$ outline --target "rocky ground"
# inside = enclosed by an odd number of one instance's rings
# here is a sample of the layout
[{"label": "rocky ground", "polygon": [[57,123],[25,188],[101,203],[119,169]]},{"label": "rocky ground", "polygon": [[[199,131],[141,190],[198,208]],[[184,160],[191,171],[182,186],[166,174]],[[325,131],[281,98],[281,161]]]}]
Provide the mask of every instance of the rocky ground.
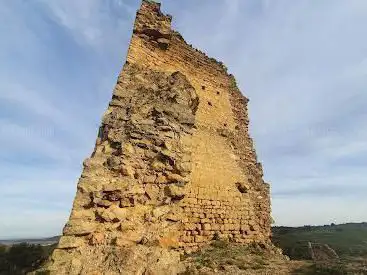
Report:
[{"label": "rocky ground", "polygon": [[[246,246],[233,244],[221,241],[215,241],[214,243],[193,254],[182,256],[180,265],[178,269],[174,266],[175,273],[163,273],[167,274],[195,275],[218,274],[288,274],[304,274],[308,275],[321,274],[337,275],[342,274],[358,274],[362,275],[367,274],[367,258],[363,257],[353,257],[349,256],[335,261],[330,260],[314,262],[310,260],[291,260],[286,256],[280,254],[280,250],[272,246],[260,246],[254,245]],[[17,244],[11,247],[0,247],[0,274],[25,274],[39,268],[39,266],[44,264],[47,257],[56,245],[43,247],[34,245]],[[154,259],[151,259],[150,269],[138,274],[150,275],[161,274],[155,272]],[[131,273],[126,273],[126,269],[122,266],[122,274],[133,274]],[[30,274],[44,274],[42,272]],[[38,249],[42,248],[43,252]]]}]

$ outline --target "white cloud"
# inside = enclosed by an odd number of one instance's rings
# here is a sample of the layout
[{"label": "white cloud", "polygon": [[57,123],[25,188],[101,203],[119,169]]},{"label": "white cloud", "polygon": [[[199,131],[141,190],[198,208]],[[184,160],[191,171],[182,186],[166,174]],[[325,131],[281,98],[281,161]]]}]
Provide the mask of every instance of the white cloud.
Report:
[{"label": "white cloud", "polygon": [[111,43],[111,37],[116,36],[122,38],[121,33],[129,29],[130,25],[129,24],[133,15],[134,6],[130,1],[114,0],[108,0],[104,1],[96,0],[80,0],[76,1],[66,0],[58,0],[52,1],[38,0],[50,10],[56,21],[65,27],[71,33],[75,40],[83,45],[88,45],[93,47],[97,47],[100,49],[108,47],[107,38]]},{"label": "white cloud", "polygon": [[355,64],[351,65],[351,66],[346,68],[345,73],[345,77],[347,78],[351,78],[355,80],[357,78],[365,78],[367,74],[367,56],[366,58],[360,61],[359,61]]},{"label": "white cloud", "polygon": [[81,0],[77,1],[44,1],[43,3],[49,6],[51,11],[53,12],[57,20],[64,26],[69,29],[73,32],[75,36],[80,36],[85,39],[89,42],[93,44],[98,43],[101,38],[101,33],[102,31],[99,24],[100,14],[102,5],[102,1],[92,0]]},{"label": "white cloud", "polygon": [[73,154],[71,150],[62,146],[53,140],[55,131],[51,128],[45,128],[25,127],[2,120],[0,120],[1,125],[0,130],[0,142],[3,144],[7,144],[7,147],[3,149],[3,154],[20,152],[21,151],[32,154],[35,156],[40,155],[52,160],[65,161],[67,162],[71,160]]},{"label": "white cloud", "polygon": [[38,92],[27,88],[23,86],[19,83],[13,83],[8,80],[10,79],[1,78],[1,86],[0,99],[6,101],[10,104],[19,104],[23,109],[28,110],[33,114],[42,116],[50,119],[57,123],[64,123],[68,120],[67,115],[61,111],[51,102],[47,98],[45,94],[41,94]]}]

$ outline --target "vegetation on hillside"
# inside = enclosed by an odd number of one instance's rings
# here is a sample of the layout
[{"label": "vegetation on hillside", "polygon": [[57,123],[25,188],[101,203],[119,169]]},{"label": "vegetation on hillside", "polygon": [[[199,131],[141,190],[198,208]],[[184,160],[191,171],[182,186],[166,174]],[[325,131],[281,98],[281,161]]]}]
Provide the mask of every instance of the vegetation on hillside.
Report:
[{"label": "vegetation on hillside", "polygon": [[0,246],[0,275],[18,275],[25,274],[32,271],[36,269],[43,264],[50,254],[53,249],[54,249],[55,245],[45,246],[29,244],[25,243],[21,243],[9,247],[5,246]]},{"label": "vegetation on hillside", "polygon": [[290,227],[273,227],[273,243],[283,249],[284,253],[291,257],[291,259],[310,259],[307,242],[327,244],[335,250],[340,257],[359,257],[357,256],[367,257],[367,223],[359,223],[357,224],[350,224],[334,225],[334,224],[322,226],[307,226],[294,228]]},{"label": "vegetation on hillside", "polygon": [[207,246],[195,253],[186,256],[182,259],[187,269],[180,274],[184,275],[219,274],[289,274],[291,266],[289,265],[286,257],[280,254],[280,250],[270,245],[240,245],[231,243],[224,241],[214,241],[211,245]]},{"label": "vegetation on hillside", "polygon": [[330,274],[334,275],[343,274],[367,274],[367,223],[356,223],[354,224],[348,224],[336,225],[334,224],[322,226],[307,226],[294,228],[290,227],[273,227],[273,243],[282,249],[284,253],[289,256],[292,260],[313,260],[309,248],[309,243],[326,245],[335,251],[339,258],[333,258],[314,261],[314,271],[307,274]]}]

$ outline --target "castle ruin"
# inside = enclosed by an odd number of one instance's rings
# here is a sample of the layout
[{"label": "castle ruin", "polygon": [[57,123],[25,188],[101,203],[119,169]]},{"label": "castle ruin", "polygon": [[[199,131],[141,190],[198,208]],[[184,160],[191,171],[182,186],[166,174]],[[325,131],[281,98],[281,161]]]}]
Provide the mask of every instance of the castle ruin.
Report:
[{"label": "castle ruin", "polygon": [[221,63],[188,45],[179,33],[171,29],[171,16],[163,14],[158,3],[144,0],[137,14],[126,62],[119,76],[111,100],[102,120],[94,151],[89,159],[85,160],[70,218],[63,230],[63,235],[51,258],[48,269],[53,274],[174,274],[180,254],[193,252],[217,238],[243,244],[254,242],[269,242],[271,225],[269,187],[263,180],[262,165],[258,163],[253,143],[248,130],[249,123],[247,107],[248,99],[241,94],[232,75],[228,74],[225,66]]}]

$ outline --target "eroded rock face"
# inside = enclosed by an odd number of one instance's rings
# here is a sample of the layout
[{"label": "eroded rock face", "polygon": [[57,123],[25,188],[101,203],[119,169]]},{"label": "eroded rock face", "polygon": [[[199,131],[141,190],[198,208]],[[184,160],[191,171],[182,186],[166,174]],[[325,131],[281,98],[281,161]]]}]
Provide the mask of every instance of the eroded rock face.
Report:
[{"label": "eroded rock face", "polygon": [[[70,219],[65,228],[59,245],[53,256],[53,263],[51,270],[59,272],[61,266],[66,273],[71,272],[89,274],[106,270],[113,273],[145,271],[154,268],[171,274],[179,259],[177,252],[168,251],[172,248],[178,248],[182,209],[178,204],[185,196],[185,185],[189,180],[190,169],[181,169],[180,163],[191,163],[191,150],[182,144],[182,139],[188,139],[192,134],[195,121],[195,114],[199,101],[197,94],[184,75],[179,72],[168,74],[151,70],[131,64],[126,64],[116,86],[111,103],[103,118],[95,148],[91,158],[85,161],[83,174],[78,185],[78,191]],[[106,267],[106,260],[102,260],[103,256],[107,256],[112,265]],[[131,257],[138,257],[134,261],[127,259],[127,255]]]},{"label": "eroded rock face", "polygon": [[270,211],[269,188],[262,179],[262,169],[257,160],[253,145],[248,133],[247,100],[236,87],[233,77],[228,75],[224,66],[188,45],[179,34],[171,29],[171,17],[161,13],[159,4],[144,0],[137,17],[126,63],[119,77],[108,108],[103,117],[93,154],[85,162],[70,218],[64,229],[60,242],[47,268],[53,274],[177,274],[180,253],[194,251],[217,237],[239,243],[268,242],[270,235]]}]

